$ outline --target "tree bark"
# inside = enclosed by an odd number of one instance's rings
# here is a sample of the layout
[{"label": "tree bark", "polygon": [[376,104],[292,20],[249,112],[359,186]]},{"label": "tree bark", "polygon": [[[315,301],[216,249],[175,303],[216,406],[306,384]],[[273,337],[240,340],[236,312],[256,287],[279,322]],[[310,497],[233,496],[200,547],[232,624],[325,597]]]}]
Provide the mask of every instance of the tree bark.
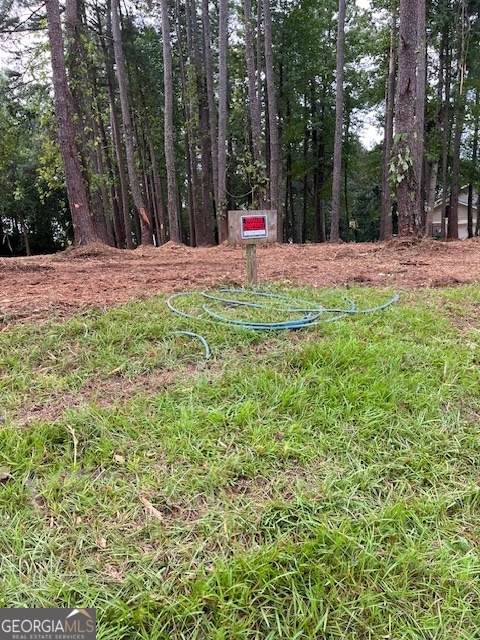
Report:
[{"label": "tree bark", "polygon": [[64,171],[74,233],[74,240],[76,245],[93,243],[98,240],[90,212],[86,193],[82,177],[75,140],[73,120],[73,109],[67,79],[59,5],[58,0],[46,0],[46,4],[54,93],[54,103],[57,122],[59,143]]},{"label": "tree bark", "polygon": [[111,245],[114,243],[102,153],[102,147],[98,145],[99,133],[99,116],[97,72],[91,51],[86,45],[89,34],[84,0],[67,0],[65,4],[65,33],[67,56],[66,60],[69,82],[75,115],[77,141],[81,140],[80,151],[80,162],[91,213],[99,240]]},{"label": "tree bark", "polygon": [[[194,139],[194,124],[192,118],[185,66],[185,61],[179,0],[176,0],[175,4],[176,16],[176,32],[178,44],[180,75],[182,93],[183,111],[185,122],[184,144],[187,169],[187,190],[188,206],[189,228],[189,242],[191,246],[197,246],[197,244],[203,242],[203,231],[199,224],[198,204],[199,200],[198,193],[198,177]],[[189,43],[189,29],[187,26],[187,40]]]},{"label": "tree bark", "polygon": [[217,113],[215,104],[214,83],[214,79],[211,46],[210,21],[209,12],[209,0],[202,0],[202,11],[203,45],[204,59],[206,82],[209,122],[212,166],[215,207],[218,217],[218,213],[220,206],[218,196],[218,150],[217,127]]},{"label": "tree bark", "polygon": [[463,115],[464,105],[459,96],[457,105],[455,109],[455,124],[453,148],[452,177],[450,199],[450,203],[447,232],[447,238],[452,239],[458,239],[458,209],[460,169],[460,149],[463,121]]},{"label": "tree bark", "polygon": [[398,77],[396,97],[396,116],[394,149],[395,173],[397,180],[398,232],[400,236],[416,235],[418,228],[418,222],[416,216],[417,210],[415,201],[416,181],[414,162],[415,103],[416,73],[416,63],[418,12],[418,5],[417,0],[400,0],[400,18],[398,64]]},{"label": "tree bark", "polygon": [[426,55],[425,8],[425,0],[417,0],[418,21],[417,28],[417,63],[416,86],[414,149],[413,165],[415,173],[415,203],[416,207],[415,216],[417,223],[417,232],[424,228],[425,212],[424,175],[424,164],[423,160],[424,154],[424,142],[426,87]]},{"label": "tree bark", "polygon": [[475,233],[475,237],[478,237],[480,234],[480,197],[477,193],[477,213],[476,220]]},{"label": "tree bark", "polygon": [[[253,159],[256,166],[256,173],[260,173],[263,169],[264,163],[262,148],[261,119],[261,114],[258,107],[256,81],[253,32],[252,27],[252,17],[251,0],[244,0],[245,40],[245,51],[247,68],[248,90],[249,107],[253,154]],[[254,192],[253,196],[256,206],[260,209],[264,207],[265,197],[263,184],[259,185],[254,184],[253,187]]]},{"label": "tree bark", "polygon": [[441,54],[445,71],[445,94],[443,102],[443,119],[442,150],[442,199],[441,222],[441,235],[442,239],[446,239],[446,223],[448,200],[447,194],[448,180],[448,159],[450,144],[450,100],[451,62],[451,58],[448,41],[448,32],[445,36],[445,46],[442,51]]},{"label": "tree bark", "polygon": [[177,186],[174,145],[174,123],[173,84],[172,57],[171,48],[170,27],[168,13],[168,0],[161,0],[161,14],[164,67],[164,98],[165,102],[164,121],[165,154],[167,174],[167,192],[169,227],[170,229],[170,239],[174,242],[181,243],[181,235],[179,221],[179,213],[177,197]]},{"label": "tree bark", "polygon": [[[111,29],[111,0],[107,0],[106,13],[106,35],[102,33],[102,23],[98,6],[97,10],[97,20],[102,50],[104,55],[108,94],[110,109],[110,122],[111,134],[115,154],[117,170],[111,165],[111,174],[112,186],[117,194],[111,200],[116,200],[121,211],[121,220],[123,228],[123,233],[117,236],[118,247],[123,248],[125,243],[127,249],[133,249],[127,177],[123,154],[119,121],[115,101],[115,76],[113,67],[114,59]],[[117,171],[118,171],[119,190],[117,186]]]},{"label": "tree bark", "polygon": [[126,80],[125,67],[122,46],[122,39],[120,21],[120,11],[119,0],[113,0],[112,5],[112,33],[117,76],[122,116],[123,129],[127,160],[127,167],[129,178],[130,186],[135,207],[140,218],[141,238],[141,244],[145,245],[149,245],[153,244],[153,238],[151,224],[141,192],[136,166],[132,127],[129,109]]},{"label": "tree bark", "polygon": [[345,30],[346,0],[339,0],[339,11],[338,20],[337,43],[336,82],[336,92],[334,154],[332,194],[332,212],[330,232],[330,242],[340,242],[340,205],[342,158],[343,126],[344,93],[343,95],[344,75]]},{"label": "tree bark", "polygon": [[467,59],[468,33],[470,26],[467,13],[467,0],[460,0],[460,4],[457,19],[457,38],[458,42],[457,47],[457,86],[455,104],[455,124],[453,150],[452,179],[450,201],[450,210],[448,223],[447,238],[454,239],[458,238],[458,199],[460,186],[459,182],[460,176],[460,150],[466,99],[464,93],[464,85],[467,73]]},{"label": "tree bark", "polygon": [[227,239],[227,197],[226,188],[227,166],[226,140],[227,136],[227,80],[228,76],[227,63],[228,41],[228,0],[220,0],[219,13],[219,69],[218,92],[218,103],[219,107],[218,114],[218,205],[217,218],[219,241],[221,243]]},{"label": "tree bark", "polygon": [[391,238],[392,234],[392,190],[390,184],[390,165],[392,150],[393,138],[394,102],[395,86],[396,64],[396,46],[397,30],[395,8],[392,20],[388,78],[387,82],[384,139],[383,173],[382,180],[382,207],[380,231],[380,240],[385,241]]},{"label": "tree bark", "polygon": [[432,235],[433,219],[433,211],[435,204],[436,185],[438,176],[439,164],[438,160],[432,163],[430,170],[428,193],[427,199],[426,216],[425,235],[430,236]]},{"label": "tree bark", "polygon": [[[321,189],[323,188],[325,178],[324,173],[325,148],[323,139],[319,134],[316,123],[312,129],[312,145],[314,157],[314,209],[313,232],[314,242],[323,243],[326,241],[326,233],[324,207]],[[311,117],[314,124],[317,120],[317,114],[315,88],[313,81],[311,84]],[[324,109],[323,102],[321,102],[322,106],[321,120],[323,124],[324,116]]]},{"label": "tree bark", "polygon": [[263,0],[264,20],[265,60],[265,67],[267,88],[269,131],[270,167],[270,208],[277,211],[277,241],[281,243],[283,240],[283,231],[280,193],[281,183],[281,170],[280,143],[274,73],[273,58],[272,25],[270,6],[270,0]]},{"label": "tree bark", "polygon": [[193,41],[193,56],[195,64],[196,76],[197,101],[199,112],[200,134],[200,156],[201,164],[203,219],[205,234],[205,242],[208,246],[214,244],[212,197],[211,150],[211,140],[209,122],[209,110],[206,92],[206,85],[205,70],[202,64],[201,51],[201,44],[199,36],[198,27],[196,5],[196,0],[189,0],[191,11],[191,17]]},{"label": "tree bark", "polygon": [[[479,123],[477,115],[480,102],[480,91],[478,86],[475,91],[475,120],[472,147],[472,174],[476,173],[478,153]],[[474,179],[472,175],[470,180],[469,187],[468,213],[467,218],[467,231],[469,239],[473,237],[473,200],[475,188],[474,187]],[[478,190],[478,185],[477,188],[477,198],[479,197]]]}]

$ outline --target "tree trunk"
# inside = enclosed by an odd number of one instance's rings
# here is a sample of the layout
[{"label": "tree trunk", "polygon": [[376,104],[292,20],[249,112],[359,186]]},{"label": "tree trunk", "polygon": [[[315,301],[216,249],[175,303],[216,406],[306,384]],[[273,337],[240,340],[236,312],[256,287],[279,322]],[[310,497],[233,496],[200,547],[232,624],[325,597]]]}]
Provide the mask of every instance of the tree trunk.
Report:
[{"label": "tree trunk", "polygon": [[342,158],[343,124],[344,92],[343,94],[344,77],[345,28],[346,0],[339,0],[338,30],[337,37],[336,89],[335,126],[334,155],[332,193],[332,208],[330,234],[330,242],[340,242],[340,205]]},{"label": "tree trunk", "polygon": [[102,151],[98,144],[98,117],[97,74],[91,54],[86,45],[88,34],[87,19],[83,0],[67,0],[65,4],[65,32],[68,76],[74,109],[77,141],[81,140],[80,157],[83,177],[90,209],[97,235],[101,241],[111,245],[114,241],[109,211],[110,210],[103,167]]},{"label": "tree trunk", "polygon": [[227,63],[228,39],[228,0],[220,0],[219,15],[219,65],[218,98],[219,109],[218,114],[218,203],[217,218],[219,241],[221,243],[227,239],[227,202],[226,185],[227,163],[226,145],[227,129],[227,80],[228,76]]},{"label": "tree trunk", "polygon": [[68,86],[62,36],[59,5],[58,0],[46,0],[46,5],[51,58],[54,93],[54,103],[57,122],[59,143],[64,171],[76,245],[93,243],[98,240],[90,212],[78,157],[78,151],[76,147],[73,120],[73,109]]},{"label": "tree trunk", "polygon": [[468,186],[468,191],[467,214],[467,234],[468,238],[473,238],[473,184],[470,182]]},{"label": "tree trunk", "polygon": [[[344,196],[344,207],[345,211],[346,231],[346,236],[347,242],[350,242],[351,238],[350,215],[348,193],[348,154],[346,154],[343,164],[344,165],[343,170],[344,174],[343,178]],[[345,143],[347,146],[349,141],[350,123],[350,113],[347,111],[345,126]]]},{"label": "tree trunk", "polygon": [[150,158],[152,167],[153,182],[154,188],[154,199],[157,216],[158,236],[158,242],[160,245],[166,242],[165,216],[164,199],[164,193],[160,175],[159,173],[157,159],[154,147],[153,139],[150,131],[148,127],[146,132],[148,141]]},{"label": "tree trunk", "polygon": [[[303,187],[302,222],[301,233],[298,240],[301,244],[306,242],[307,217],[308,211],[308,194],[309,172],[307,168],[309,144],[310,138],[310,131],[307,124],[305,126],[303,145]],[[308,100],[307,95],[304,95],[304,102],[305,108],[304,119],[305,123],[308,123]]]},{"label": "tree trunk", "polygon": [[118,178],[120,189],[118,190],[116,183],[116,171],[110,162],[110,172],[112,187],[115,191],[112,201],[116,200],[121,211],[121,219],[123,231],[119,236],[117,233],[117,245],[122,249],[125,243],[128,250],[133,249],[127,179],[123,155],[120,128],[115,101],[115,78],[113,66],[114,57],[111,30],[111,0],[107,0],[106,13],[106,35],[102,33],[102,23],[100,13],[97,6],[97,20],[101,45],[104,56],[110,112],[110,126],[118,173]]},{"label": "tree trunk", "polygon": [[409,236],[417,233],[418,223],[416,216],[417,210],[415,200],[416,186],[414,161],[415,103],[417,34],[418,14],[418,5],[417,0],[400,0],[400,18],[398,64],[398,78],[396,98],[395,142],[394,146],[395,174],[397,183],[398,231],[400,236]]},{"label": "tree trunk", "polygon": [[[475,121],[472,148],[472,174],[476,174],[478,150],[479,124],[477,115],[480,102],[480,91],[478,86],[475,91]],[[467,231],[469,239],[473,237],[473,198],[475,189],[473,184],[474,180],[473,175],[470,180],[469,189],[468,214],[467,219]],[[477,187],[477,198],[479,197],[478,190],[478,184]]]},{"label": "tree trunk", "polygon": [[480,197],[477,193],[477,213],[476,220],[475,235],[477,238],[480,234]]},{"label": "tree trunk", "polygon": [[28,257],[32,256],[28,230],[27,226],[25,222],[25,217],[21,211],[19,214],[20,227],[24,239],[26,256]]},{"label": "tree trunk", "polygon": [[[258,105],[257,97],[254,46],[252,23],[253,19],[252,17],[251,0],[244,0],[245,40],[245,51],[247,67],[248,87],[248,91],[251,131],[253,154],[253,159],[256,166],[256,173],[262,173],[264,166],[264,161],[262,152],[261,115]],[[253,184],[253,200],[256,205],[260,209],[264,207],[265,199],[263,180],[261,185]]]},{"label": "tree trunk", "polygon": [[[187,179],[188,216],[189,218],[189,240],[190,246],[197,246],[197,244],[203,242],[203,230],[200,230],[198,208],[198,176],[194,140],[194,123],[192,119],[185,67],[184,51],[179,0],[176,0],[175,4],[176,14],[176,31],[178,44],[180,75],[182,93],[183,111],[185,122],[184,144],[186,161]],[[187,27],[187,37],[190,31]]]},{"label": "tree trunk", "polygon": [[174,128],[173,79],[170,28],[168,13],[168,0],[161,0],[162,41],[163,45],[164,71],[164,98],[165,102],[164,117],[165,154],[167,174],[167,189],[168,213],[170,232],[170,238],[173,242],[180,243],[181,239],[179,220],[179,212],[177,198],[177,187],[174,144]]},{"label": "tree trunk", "polygon": [[206,81],[208,109],[210,130],[210,136],[213,182],[216,213],[220,210],[220,205],[218,197],[218,159],[217,116],[215,102],[213,65],[212,60],[210,27],[209,6],[209,0],[202,0],[202,6],[203,46]]},{"label": "tree trunk", "polygon": [[112,5],[112,33],[117,76],[119,90],[122,118],[123,129],[127,160],[127,167],[129,178],[130,186],[135,207],[140,218],[141,238],[141,244],[145,245],[149,245],[153,244],[153,238],[151,224],[141,192],[140,185],[136,168],[133,135],[127,93],[125,67],[122,46],[122,39],[120,21],[120,11],[119,0],[113,0]]},{"label": "tree trunk", "polygon": [[[323,200],[321,190],[324,185],[325,176],[324,175],[324,163],[325,149],[323,139],[318,132],[317,126],[315,123],[312,130],[312,145],[314,157],[314,207],[313,234],[314,242],[324,243],[326,240],[325,217]],[[311,114],[312,122],[316,123],[317,117],[315,87],[312,81],[311,88]],[[322,123],[324,118],[324,108],[322,103]]]},{"label": "tree trunk", "polygon": [[460,186],[459,182],[460,176],[460,150],[466,102],[464,91],[464,84],[467,73],[467,60],[468,32],[470,25],[467,14],[467,0],[460,0],[460,5],[457,20],[457,38],[458,42],[457,49],[458,56],[457,61],[457,87],[455,105],[455,128],[453,148],[452,180],[450,200],[450,209],[447,238],[454,239],[458,238],[458,199]]},{"label": "tree trunk", "polygon": [[270,166],[270,208],[277,211],[277,241],[281,243],[283,240],[282,216],[280,195],[281,181],[281,162],[280,153],[281,153],[278,122],[278,116],[275,89],[273,58],[272,25],[270,6],[270,0],[263,0],[264,20],[265,58],[265,65],[267,89],[269,130]]},{"label": "tree trunk", "polygon": [[114,104],[110,104],[110,108],[112,133],[119,175],[120,187],[120,191],[119,195],[121,200],[121,205],[123,216],[123,221],[125,229],[126,243],[127,249],[131,250],[134,246],[132,236],[131,222],[127,175],[124,159],[122,145],[120,130],[120,126]]},{"label": "tree trunk", "polygon": [[458,209],[460,169],[460,149],[463,121],[463,115],[464,105],[462,100],[460,100],[461,96],[459,96],[457,105],[455,109],[455,124],[453,148],[452,177],[450,199],[450,204],[448,220],[447,235],[448,239],[458,239]]},{"label": "tree trunk", "polygon": [[432,236],[433,230],[433,212],[435,204],[436,185],[438,176],[439,164],[438,160],[432,163],[430,170],[428,193],[427,199],[426,216],[425,235]]},{"label": "tree trunk", "polygon": [[204,234],[205,242],[208,246],[214,244],[212,201],[211,148],[210,142],[209,111],[206,90],[205,70],[202,64],[201,53],[201,45],[198,30],[196,4],[195,0],[189,0],[193,40],[193,56],[195,64],[197,84],[196,82],[197,97],[197,101],[199,112],[200,134],[200,156],[202,171],[202,196],[203,214]]},{"label": "tree trunk", "polygon": [[147,146],[145,138],[145,130],[143,127],[139,132],[139,122],[136,116],[136,109],[132,109],[132,122],[134,138],[138,156],[139,166],[138,170],[141,177],[142,190],[146,212],[148,217],[152,234],[152,245],[153,243],[153,235],[155,231],[153,209],[153,204],[149,188],[150,172],[147,166]]},{"label": "tree trunk", "polygon": [[448,167],[448,159],[450,144],[450,100],[451,60],[451,56],[449,51],[448,36],[447,32],[445,40],[445,46],[441,53],[442,58],[444,62],[443,66],[445,70],[445,94],[443,102],[443,120],[442,151],[442,200],[441,223],[441,235],[442,239],[446,239],[446,229],[447,205],[448,199],[447,195]]},{"label": "tree trunk", "polygon": [[417,232],[424,228],[423,222],[425,218],[425,207],[423,159],[425,118],[426,59],[425,4],[425,0],[417,0],[418,19],[417,32],[417,63],[416,86],[415,121],[413,169],[415,173],[415,203],[416,207],[415,218],[417,222]]},{"label": "tree trunk", "polygon": [[389,58],[389,69],[387,82],[384,139],[383,174],[382,179],[382,207],[380,231],[380,240],[385,241],[391,238],[392,234],[392,190],[390,184],[390,164],[392,151],[393,139],[394,102],[395,86],[396,64],[396,52],[395,45],[397,36],[396,13],[394,8],[392,19],[391,38]]}]

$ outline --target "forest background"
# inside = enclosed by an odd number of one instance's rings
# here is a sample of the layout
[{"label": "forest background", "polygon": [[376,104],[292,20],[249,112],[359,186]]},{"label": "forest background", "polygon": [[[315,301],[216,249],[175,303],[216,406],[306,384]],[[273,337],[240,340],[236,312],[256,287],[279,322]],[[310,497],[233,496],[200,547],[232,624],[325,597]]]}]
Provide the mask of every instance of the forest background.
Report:
[{"label": "forest background", "polygon": [[[215,1],[199,0],[122,3],[117,0],[67,0],[64,6],[53,0],[41,4],[22,0],[2,0],[0,26],[4,50],[13,51],[21,37],[21,52],[5,60],[0,82],[0,252],[5,255],[56,251],[72,243],[83,244],[99,240],[120,249],[172,241],[201,247],[225,241],[227,209],[268,208],[279,210],[279,241],[298,243],[337,240],[372,241],[398,235],[430,234],[432,203],[442,198],[442,237],[458,237],[457,197],[460,186],[469,185],[469,237],[480,233],[476,208],[479,94],[478,41],[480,3],[464,0],[374,2],[366,9],[344,0]],[[384,140],[369,150],[363,142],[362,126],[373,113]]]}]

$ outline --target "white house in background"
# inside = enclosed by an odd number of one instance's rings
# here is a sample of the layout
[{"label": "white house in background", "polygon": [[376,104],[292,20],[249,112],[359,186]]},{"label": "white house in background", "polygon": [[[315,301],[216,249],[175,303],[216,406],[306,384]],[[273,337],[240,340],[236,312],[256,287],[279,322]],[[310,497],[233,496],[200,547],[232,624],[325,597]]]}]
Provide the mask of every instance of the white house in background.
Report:
[{"label": "white house in background", "polygon": [[[458,235],[459,239],[464,239],[468,238],[467,223],[468,199],[468,187],[466,186],[459,191],[458,218]],[[440,199],[435,202],[432,219],[432,235],[433,237],[441,235],[441,225],[442,203],[442,199]],[[477,215],[478,194],[474,189],[473,194],[473,209],[472,213],[473,221],[473,229],[475,230]],[[449,208],[448,199],[447,201],[447,211],[446,216],[448,217]],[[448,219],[446,221],[446,228],[448,228]]]}]

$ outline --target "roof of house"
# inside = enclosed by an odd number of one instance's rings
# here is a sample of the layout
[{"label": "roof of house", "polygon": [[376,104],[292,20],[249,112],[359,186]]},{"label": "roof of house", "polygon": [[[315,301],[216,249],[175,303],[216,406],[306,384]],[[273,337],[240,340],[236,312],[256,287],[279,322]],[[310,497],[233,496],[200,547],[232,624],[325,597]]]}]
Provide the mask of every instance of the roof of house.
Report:
[{"label": "roof of house", "polygon": [[[466,207],[468,204],[468,185],[464,185],[459,191],[459,203],[464,204]],[[473,192],[473,203],[476,207],[478,200],[478,193],[474,187]],[[443,200],[444,199],[440,198],[435,201],[434,208],[442,204]],[[447,200],[451,196],[447,195]]]}]

